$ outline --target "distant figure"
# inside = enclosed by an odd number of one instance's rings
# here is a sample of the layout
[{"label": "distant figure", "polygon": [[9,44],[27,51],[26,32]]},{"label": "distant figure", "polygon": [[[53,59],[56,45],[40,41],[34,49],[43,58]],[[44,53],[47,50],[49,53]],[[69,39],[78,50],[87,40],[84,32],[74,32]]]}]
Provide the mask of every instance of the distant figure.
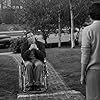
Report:
[{"label": "distant figure", "polygon": [[86,100],[100,100],[100,3],[94,3],[90,6],[89,10],[89,14],[92,21],[93,19],[93,23],[90,25],[84,28],[83,32],[82,33],[82,38],[81,53],[82,51],[81,58],[81,80],[80,78],[81,84],[86,84]]},{"label": "distant figure", "polygon": [[79,34],[79,40],[78,40],[80,45],[81,45],[82,39],[82,34],[84,27],[83,25],[80,29]]},{"label": "distant figure", "polygon": [[32,34],[34,33],[28,33],[27,35],[27,39],[23,44],[21,48],[21,55],[23,59],[25,62],[26,69],[27,71],[28,78],[28,82],[26,86],[26,89],[27,87],[29,91],[33,90],[34,86],[37,91],[39,89],[41,85],[40,81],[41,71],[42,73],[42,68],[44,60],[44,59],[46,56],[45,47],[44,43],[40,42],[36,40],[34,35]]}]

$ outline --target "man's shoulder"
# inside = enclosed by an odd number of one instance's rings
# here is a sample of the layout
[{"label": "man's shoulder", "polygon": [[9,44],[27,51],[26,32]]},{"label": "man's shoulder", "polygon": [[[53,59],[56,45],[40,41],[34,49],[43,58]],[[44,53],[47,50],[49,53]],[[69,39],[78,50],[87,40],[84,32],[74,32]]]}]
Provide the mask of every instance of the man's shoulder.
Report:
[{"label": "man's shoulder", "polygon": [[21,44],[22,47],[27,47],[28,45],[28,41],[26,40],[22,42],[24,43]]},{"label": "man's shoulder", "polygon": [[26,38],[23,42],[23,44],[27,44],[28,42],[28,40]]},{"label": "man's shoulder", "polygon": [[41,45],[45,45],[45,43],[38,40],[36,42]]},{"label": "man's shoulder", "polygon": [[90,25],[85,27],[82,32],[83,33],[85,34],[92,30],[93,24]]},{"label": "man's shoulder", "polygon": [[95,24],[93,23],[89,25],[84,28],[85,30],[89,30],[93,28]]}]

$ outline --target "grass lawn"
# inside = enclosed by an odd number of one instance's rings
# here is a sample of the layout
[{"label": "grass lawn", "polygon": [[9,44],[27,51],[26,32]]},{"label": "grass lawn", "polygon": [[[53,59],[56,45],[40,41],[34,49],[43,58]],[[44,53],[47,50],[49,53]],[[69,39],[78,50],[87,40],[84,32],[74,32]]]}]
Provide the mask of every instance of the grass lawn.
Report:
[{"label": "grass lawn", "polygon": [[[76,48],[72,49],[68,48],[50,48],[52,49],[48,48],[50,49],[46,49],[47,54],[47,58],[49,62],[53,65],[55,69],[64,81],[66,85],[67,86],[71,88],[72,89],[79,91],[84,95],[85,95],[85,87],[80,84],[80,68],[81,70],[80,63],[80,57],[81,51],[80,53],[80,48]],[[16,63],[10,58],[12,57],[0,56],[0,97],[3,97],[7,99],[1,99],[4,100],[15,100],[16,96],[16,95],[18,92],[18,70],[16,66]],[[7,52],[7,49],[3,50],[4,49],[0,49],[0,52]]]},{"label": "grass lawn", "polygon": [[64,81],[66,85],[67,86],[71,88],[72,89],[79,91],[84,95],[85,95],[85,86],[82,86],[80,83],[80,72],[81,68],[80,64],[81,66],[80,61],[80,54],[81,56],[80,48],[76,48],[72,49],[68,48],[50,48],[52,49],[47,49],[47,58],[49,62],[53,65],[55,69],[61,76]]},{"label": "grass lawn", "polygon": [[9,57],[2,55],[4,56],[0,55],[0,100],[16,100],[16,97],[19,90],[17,89],[19,88],[18,85],[18,68],[15,66],[17,65],[12,58],[12,57],[7,56]]}]

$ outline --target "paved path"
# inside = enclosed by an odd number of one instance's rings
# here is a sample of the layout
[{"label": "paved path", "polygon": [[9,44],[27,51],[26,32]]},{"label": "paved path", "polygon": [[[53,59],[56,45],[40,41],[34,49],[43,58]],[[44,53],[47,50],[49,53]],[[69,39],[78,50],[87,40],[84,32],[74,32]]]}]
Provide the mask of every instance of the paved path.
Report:
[{"label": "paved path", "polygon": [[[67,87],[66,86],[61,78],[55,70],[50,63],[47,62],[47,64],[48,68],[47,66],[48,74],[48,89],[45,93],[39,94],[33,94],[19,93],[17,97],[18,99],[19,100],[84,100],[84,96],[79,92],[73,90],[69,90],[71,89]],[[9,53],[8,55],[13,57],[16,62],[17,60],[18,64],[19,66],[22,59],[21,57],[20,54],[15,54]]]}]

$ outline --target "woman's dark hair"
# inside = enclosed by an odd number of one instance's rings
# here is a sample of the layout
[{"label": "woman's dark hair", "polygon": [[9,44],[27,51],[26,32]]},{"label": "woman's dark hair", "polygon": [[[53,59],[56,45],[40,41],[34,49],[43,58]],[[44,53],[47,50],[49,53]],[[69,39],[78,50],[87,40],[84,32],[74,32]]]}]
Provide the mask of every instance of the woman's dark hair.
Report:
[{"label": "woman's dark hair", "polygon": [[100,20],[100,2],[96,2],[92,4],[89,8],[89,12],[88,13],[93,20]]}]

